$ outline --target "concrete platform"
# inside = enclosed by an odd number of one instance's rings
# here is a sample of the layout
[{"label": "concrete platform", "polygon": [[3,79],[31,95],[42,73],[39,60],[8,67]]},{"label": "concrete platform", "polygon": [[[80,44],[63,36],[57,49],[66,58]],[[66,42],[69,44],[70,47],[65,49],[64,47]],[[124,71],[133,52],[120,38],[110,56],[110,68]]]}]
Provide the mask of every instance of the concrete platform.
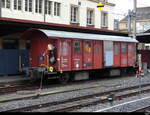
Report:
[{"label": "concrete platform", "polygon": [[32,78],[22,75],[16,75],[12,76],[13,75],[9,76],[0,76],[0,84],[2,84],[14,82],[24,81],[28,80],[28,81]]}]

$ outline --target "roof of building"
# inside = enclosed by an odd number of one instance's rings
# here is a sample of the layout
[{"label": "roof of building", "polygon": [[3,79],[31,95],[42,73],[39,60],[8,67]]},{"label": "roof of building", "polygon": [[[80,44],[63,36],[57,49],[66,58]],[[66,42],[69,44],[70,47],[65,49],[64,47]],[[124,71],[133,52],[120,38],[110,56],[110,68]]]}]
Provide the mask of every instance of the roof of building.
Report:
[{"label": "roof of building", "polygon": [[[136,20],[150,20],[150,7],[139,7],[141,8],[137,8],[137,15]],[[120,22],[127,21],[128,21],[128,16],[127,16],[120,21]]]},{"label": "roof of building", "polygon": [[38,32],[37,31],[41,32],[47,36],[48,37],[64,38],[67,39],[67,38],[72,39],[79,39],[94,40],[101,40],[114,41],[129,42],[139,42],[135,39],[130,37],[116,36],[107,35],[93,34],[84,33],[74,32],[69,32],[63,31],[53,30],[37,29],[30,29],[26,31],[22,36],[23,40],[24,39],[28,38],[28,36],[32,36],[34,32]]}]

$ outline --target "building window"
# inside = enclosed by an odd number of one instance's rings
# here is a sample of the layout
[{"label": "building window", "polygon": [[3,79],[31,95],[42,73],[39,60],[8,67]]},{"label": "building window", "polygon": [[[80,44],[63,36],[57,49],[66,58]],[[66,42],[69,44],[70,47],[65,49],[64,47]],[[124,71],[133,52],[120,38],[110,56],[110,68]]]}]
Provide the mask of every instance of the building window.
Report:
[{"label": "building window", "polygon": [[14,0],[14,9],[17,10],[21,10],[22,8],[22,0]]},{"label": "building window", "polygon": [[35,12],[38,13],[42,13],[42,4],[43,0],[36,0],[35,5]]},{"label": "building window", "polygon": [[78,7],[74,6],[71,6],[71,23],[78,23]]},{"label": "building window", "polygon": [[94,10],[90,9],[88,9],[87,12],[87,25],[94,25]]},{"label": "building window", "polygon": [[2,0],[1,3],[1,7],[4,8],[5,8],[5,0]]},{"label": "building window", "polygon": [[51,15],[52,11],[52,1],[50,1],[46,0],[45,3],[45,14],[47,14]]},{"label": "building window", "polygon": [[114,30],[119,30],[119,21],[115,19],[114,20]]},{"label": "building window", "polygon": [[32,11],[32,0],[25,0],[25,11],[33,12]]},{"label": "building window", "polygon": [[54,15],[56,16],[60,16],[60,3],[56,2],[54,2]]},{"label": "building window", "polygon": [[2,8],[6,8],[10,9],[11,4],[10,6],[10,0],[2,0],[1,2],[1,6]]},{"label": "building window", "polygon": [[6,8],[8,8],[9,10],[10,6],[10,0],[6,0]]},{"label": "building window", "polygon": [[101,27],[108,27],[108,13],[104,12],[102,12],[101,15]]}]

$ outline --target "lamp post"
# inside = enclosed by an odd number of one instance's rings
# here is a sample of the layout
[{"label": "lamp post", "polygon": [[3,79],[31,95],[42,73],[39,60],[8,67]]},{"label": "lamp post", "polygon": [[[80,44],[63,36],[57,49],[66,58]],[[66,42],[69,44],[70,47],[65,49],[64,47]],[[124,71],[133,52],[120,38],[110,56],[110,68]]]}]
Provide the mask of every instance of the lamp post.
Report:
[{"label": "lamp post", "polygon": [[137,0],[134,0],[134,4],[133,17],[134,17],[133,24],[133,38],[137,39],[136,38],[136,17],[137,5]]},{"label": "lamp post", "polygon": [[2,7],[2,0],[0,0],[0,16],[1,18],[1,13],[2,13],[1,9]]}]

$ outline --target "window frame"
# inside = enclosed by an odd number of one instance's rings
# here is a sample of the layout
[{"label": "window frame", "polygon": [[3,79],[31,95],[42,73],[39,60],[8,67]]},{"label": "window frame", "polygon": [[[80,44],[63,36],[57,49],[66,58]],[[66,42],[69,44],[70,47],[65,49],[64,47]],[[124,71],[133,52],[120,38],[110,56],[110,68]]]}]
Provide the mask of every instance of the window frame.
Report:
[{"label": "window frame", "polygon": [[7,3],[5,3],[6,1],[7,0],[2,0],[1,3],[1,7],[4,8],[5,8],[5,4]]},{"label": "window frame", "polygon": [[22,9],[22,0],[14,0],[14,10],[16,10],[21,11]]},{"label": "window frame", "polygon": [[94,25],[94,18],[95,20],[94,15],[94,9],[88,8],[87,9],[87,25]]},{"label": "window frame", "polygon": [[108,12],[106,12],[102,11],[101,14],[101,25],[102,29],[103,27],[108,28]]},{"label": "window frame", "polygon": [[32,12],[33,10],[33,1],[31,0],[25,0],[25,11],[28,12]]},{"label": "window frame", "polygon": [[61,3],[57,2],[54,2],[54,16],[60,16],[61,15],[60,10],[61,12]]},{"label": "window frame", "polygon": [[35,13],[43,14],[42,13],[43,9],[42,5],[43,7],[43,0],[36,0],[35,3]]},{"label": "window frame", "polygon": [[71,5],[70,10],[70,22],[73,23],[79,23],[79,6],[75,5]]},{"label": "window frame", "polygon": [[45,14],[52,15],[52,1],[46,0],[45,3]]},{"label": "window frame", "polygon": [[11,1],[9,0],[2,0],[1,3],[1,8],[5,8],[10,9],[11,7]]}]

